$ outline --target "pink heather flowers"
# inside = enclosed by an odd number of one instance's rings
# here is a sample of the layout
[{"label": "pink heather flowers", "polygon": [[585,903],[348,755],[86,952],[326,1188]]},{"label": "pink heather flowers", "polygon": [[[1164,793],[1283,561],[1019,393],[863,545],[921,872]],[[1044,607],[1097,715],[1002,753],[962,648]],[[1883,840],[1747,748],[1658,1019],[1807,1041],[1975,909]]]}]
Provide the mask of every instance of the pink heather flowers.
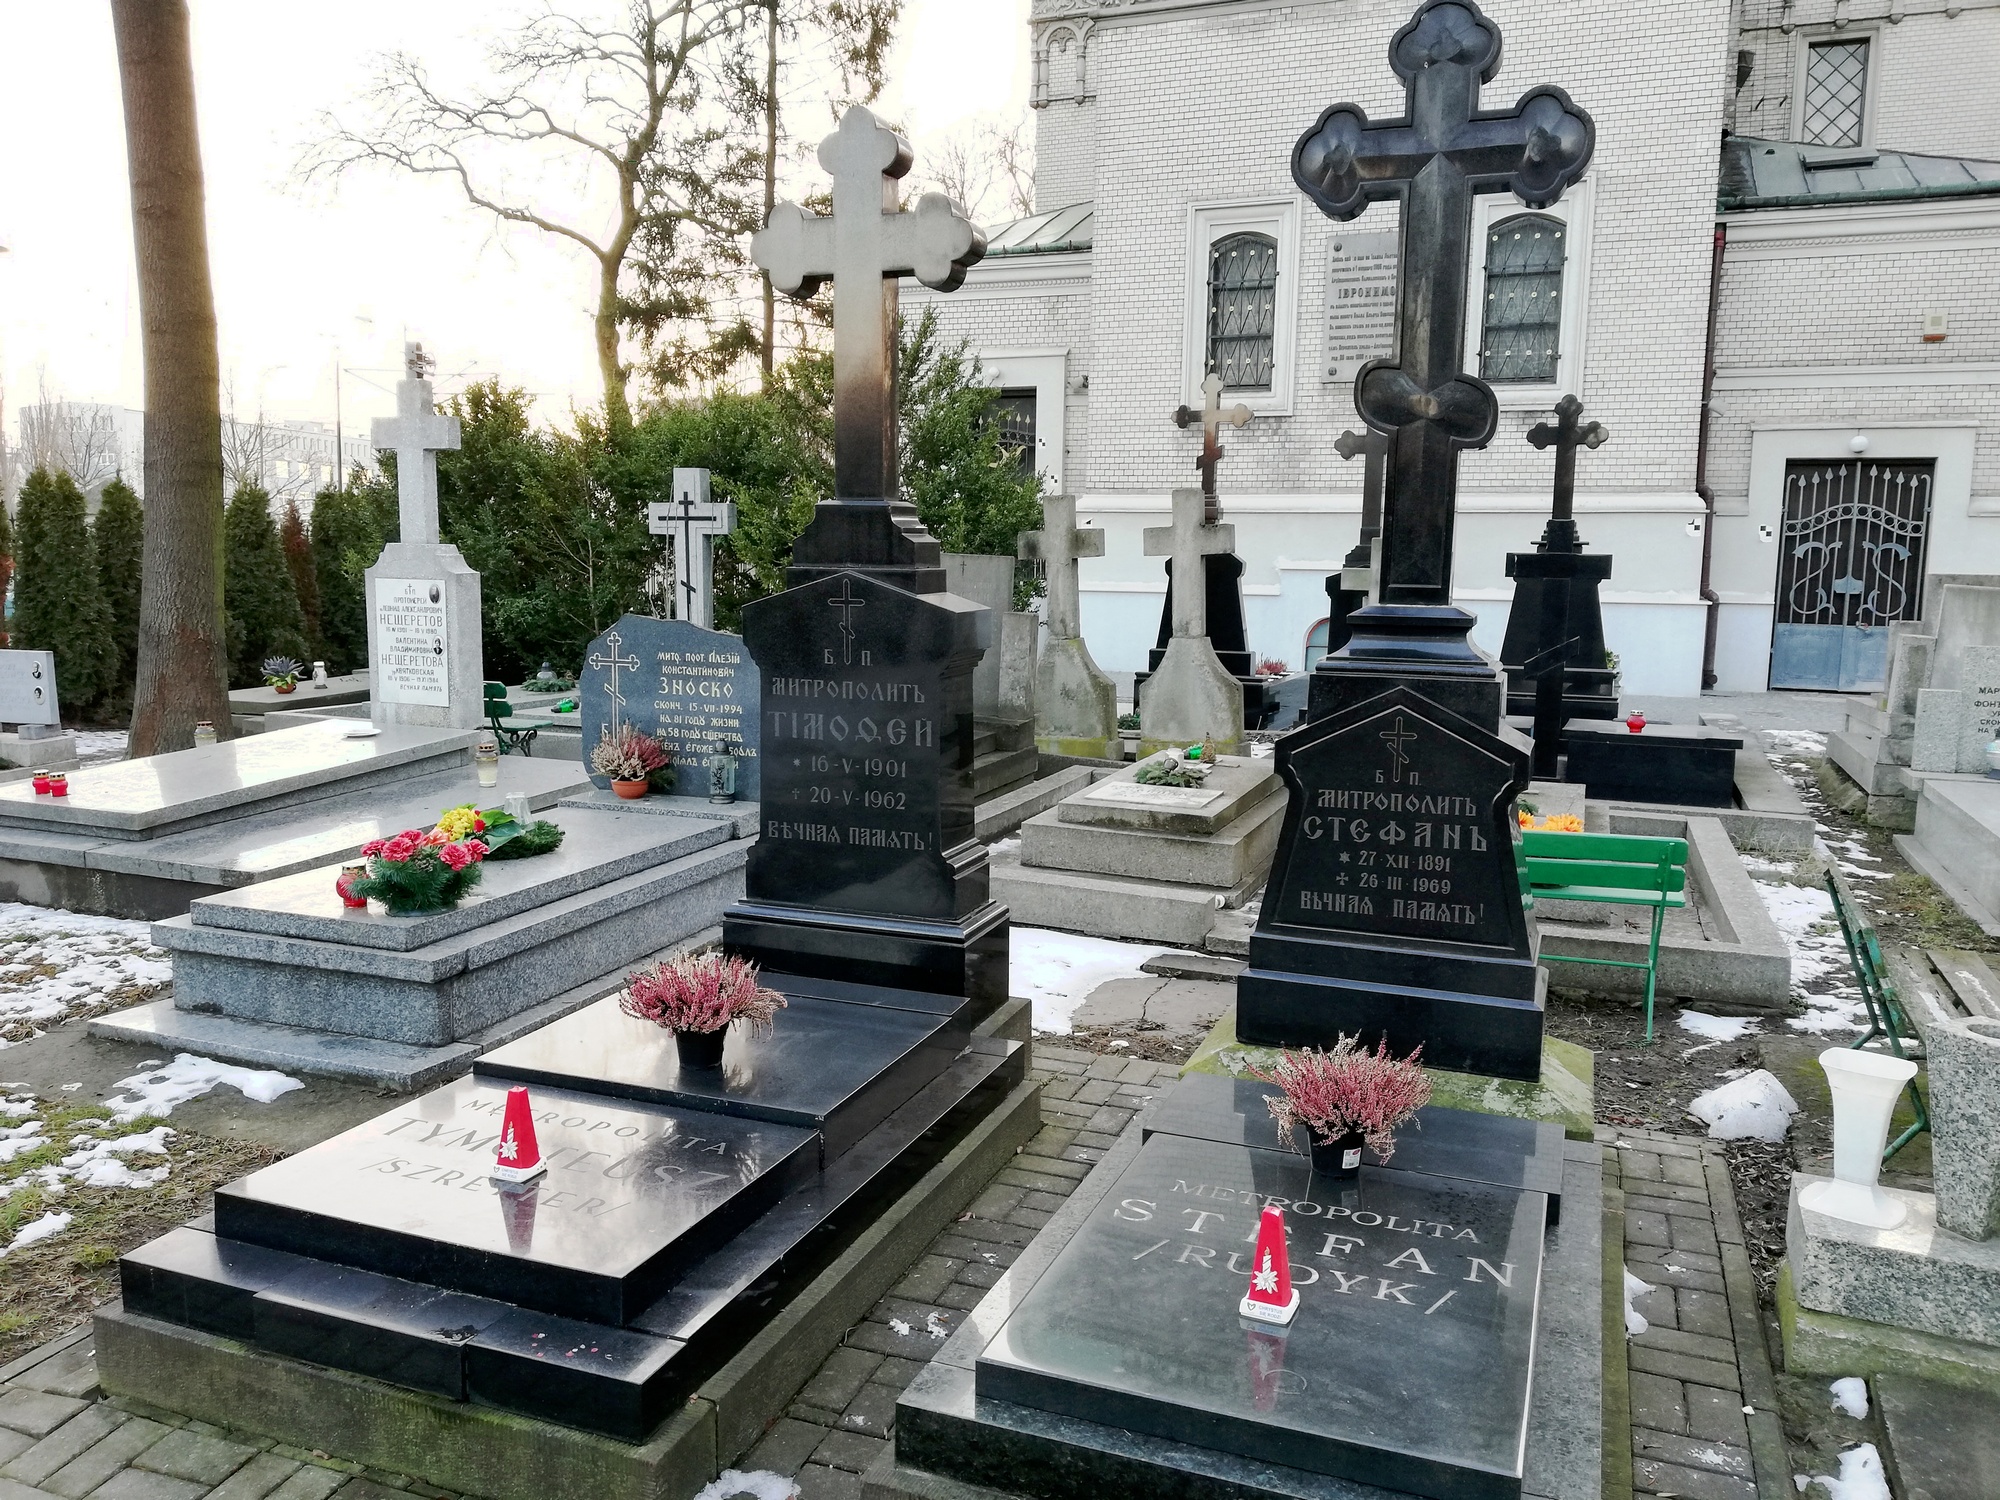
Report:
[{"label": "pink heather flowers", "polygon": [[1405,1060],[1390,1056],[1384,1039],[1373,1052],[1362,1049],[1356,1036],[1341,1035],[1331,1050],[1283,1051],[1268,1073],[1252,1065],[1250,1074],[1263,1082],[1275,1084],[1284,1092],[1266,1098],[1282,1139],[1296,1149],[1295,1130],[1304,1124],[1314,1139],[1326,1144],[1357,1132],[1384,1162],[1394,1153],[1393,1132],[1429,1100],[1432,1086],[1419,1064],[1421,1046]]},{"label": "pink heather flowers", "polygon": [[712,953],[680,955],[629,976],[627,989],[619,1003],[624,1013],[670,1030],[700,1033],[719,1031],[738,1018],[747,1019],[756,1034],[769,1034],[776,1011],[787,1005],[781,994],[759,987],[757,966],[737,957]]}]

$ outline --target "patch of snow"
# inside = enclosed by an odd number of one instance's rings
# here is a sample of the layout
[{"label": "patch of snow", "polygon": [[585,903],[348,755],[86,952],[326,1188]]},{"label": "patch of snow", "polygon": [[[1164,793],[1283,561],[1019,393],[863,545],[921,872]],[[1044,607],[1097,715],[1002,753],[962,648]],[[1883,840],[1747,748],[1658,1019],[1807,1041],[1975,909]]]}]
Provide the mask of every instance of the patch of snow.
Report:
[{"label": "patch of snow", "polygon": [[1168,947],[1128,943],[1017,925],[1011,932],[1010,994],[1030,998],[1034,1031],[1062,1034],[1071,1032],[1073,1014],[1099,985],[1114,979],[1144,977],[1140,965],[1164,954],[1185,952]]},{"label": "patch of snow", "polygon": [[728,1469],[695,1496],[693,1500],[738,1500],[741,1496],[752,1500],[797,1500],[802,1492],[794,1481],[769,1471],[743,1471]]},{"label": "patch of snow", "polygon": [[1635,1299],[1657,1289],[1653,1286],[1643,1281],[1625,1268],[1623,1274],[1625,1323],[1628,1337],[1636,1337],[1647,1332],[1650,1326],[1649,1321],[1635,1306]]},{"label": "patch of snow", "polygon": [[1827,735],[1821,732],[1800,730],[1763,730],[1763,736],[1767,749],[1784,756],[1813,759],[1824,758],[1827,750]]},{"label": "patch of snow", "polygon": [[63,1232],[73,1220],[71,1213],[50,1211],[21,1228],[10,1243],[0,1249],[0,1257]]},{"label": "patch of snow", "polygon": [[38,1133],[43,1128],[40,1120],[30,1119],[17,1126],[0,1130],[0,1165],[11,1163],[16,1157],[36,1150],[48,1143],[49,1137]]},{"label": "patch of snow", "polygon": [[[108,1139],[82,1138],[83,1148],[63,1158],[59,1165],[68,1177],[81,1186],[104,1188],[152,1188],[164,1181],[170,1173],[169,1165],[134,1170],[119,1157],[133,1153],[167,1156],[167,1142],[175,1133],[170,1127],[159,1126],[149,1131]],[[79,1145],[79,1139],[72,1139],[71,1146]]]},{"label": "patch of snow", "polygon": [[165,1117],[178,1105],[206,1094],[219,1084],[228,1084],[255,1102],[270,1103],[283,1094],[304,1087],[303,1081],[274,1071],[248,1069],[181,1052],[169,1065],[143,1070],[114,1084],[112,1088],[132,1091],[129,1097],[111,1096],[106,1101],[118,1123],[129,1123],[147,1115]]},{"label": "patch of snow", "polygon": [[125,759],[129,746],[129,736],[127,731],[81,731],[76,734],[76,751],[80,762],[87,765]]},{"label": "patch of snow", "polygon": [[934,1310],[926,1316],[926,1331],[933,1339],[942,1340],[948,1337],[951,1330],[943,1321],[940,1314]]},{"label": "patch of snow", "polygon": [[10,1039],[23,1041],[32,1025],[63,1020],[76,1006],[122,992],[136,1000],[172,978],[169,957],[151,944],[149,923],[71,913],[12,902],[0,903],[0,1026],[21,1033]]},{"label": "patch of snow", "polygon": [[1677,1017],[1678,1025],[1684,1030],[1716,1042],[1735,1041],[1757,1030],[1754,1019],[1743,1017],[1721,1017],[1695,1011],[1682,1010]]},{"label": "patch of snow", "polygon": [[889,1325],[894,1333],[901,1337],[907,1337],[913,1332],[912,1325],[903,1320],[892,1317],[889,1321]]},{"label": "patch of snow", "polygon": [[1828,1034],[1861,1029],[1866,1007],[1852,977],[1849,956],[1834,913],[1831,895],[1824,888],[1757,881],[1755,886],[1789,950],[1793,994],[1808,1007],[1808,1014],[1788,1019],[1789,1028],[1813,1034]]},{"label": "patch of snow", "polygon": [[1798,1107],[1779,1081],[1769,1070],[1758,1069],[1695,1098],[1690,1104],[1687,1112],[1707,1125],[1709,1137],[1720,1140],[1752,1139],[1771,1143],[1782,1142]]},{"label": "patch of snow", "polygon": [[1861,1377],[1846,1377],[1834,1381],[1830,1387],[1834,1406],[1855,1420],[1865,1420],[1869,1411],[1869,1397],[1865,1379]]},{"label": "patch of snow", "polygon": [[1251,759],[1262,759],[1274,757],[1276,743],[1268,741],[1259,741],[1251,743],[1250,752]]},{"label": "patch of snow", "polygon": [[1019,836],[998,839],[987,846],[990,857],[998,857],[1016,854],[1021,850],[1022,841]]},{"label": "patch of snow", "polygon": [[1838,1478],[1831,1476],[1812,1476],[1809,1483],[1824,1487],[1829,1500],[1894,1500],[1886,1481],[1880,1457],[1873,1443],[1864,1443],[1839,1455],[1841,1472]]}]

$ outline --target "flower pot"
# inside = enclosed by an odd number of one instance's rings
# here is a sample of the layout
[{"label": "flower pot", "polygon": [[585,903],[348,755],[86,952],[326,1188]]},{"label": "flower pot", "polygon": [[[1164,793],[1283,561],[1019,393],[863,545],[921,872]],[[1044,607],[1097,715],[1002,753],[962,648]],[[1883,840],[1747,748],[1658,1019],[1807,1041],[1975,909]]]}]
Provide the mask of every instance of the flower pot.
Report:
[{"label": "flower pot", "polygon": [[293,682],[291,683],[282,683],[274,685],[274,691],[282,696],[296,692],[297,683]]},{"label": "flower pot", "polygon": [[620,798],[634,800],[642,798],[647,794],[649,782],[644,778],[633,780],[613,780],[611,784],[613,789]]},{"label": "flower pot", "polygon": [[1359,1132],[1350,1132],[1331,1142],[1311,1140],[1310,1155],[1314,1175],[1336,1181],[1351,1181],[1358,1177],[1365,1139]]},{"label": "flower pot", "polygon": [[727,1032],[727,1027],[708,1032],[674,1031],[680,1067],[690,1069],[715,1070],[721,1068]]},{"label": "flower pot", "polygon": [[1891,1229],[1902,1223],[1908,1212],[1904,1203],[1877,1186],[1884,1148],[1898,1099],[1918,1070],[1915,1062],[1871,1052],[1834,1047],[1818,1058],[1828,1078],[1834,1117],[1833,1179],[1809,1184],[1800,1193],[1801,1207],[1876,1229]]}]

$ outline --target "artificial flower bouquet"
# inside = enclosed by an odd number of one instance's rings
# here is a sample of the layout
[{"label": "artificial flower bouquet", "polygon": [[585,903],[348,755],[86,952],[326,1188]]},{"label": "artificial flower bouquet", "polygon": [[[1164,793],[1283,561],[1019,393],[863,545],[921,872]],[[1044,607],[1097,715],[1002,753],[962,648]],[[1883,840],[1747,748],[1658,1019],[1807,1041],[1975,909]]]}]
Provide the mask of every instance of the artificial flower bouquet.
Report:
[{"label": "artificial flower bouquet", "polygon": [[[476,817],[469,823],[461,819],[444,820],[428,831],[406,830],[390,838],[372,840],[360,850],[367,862],[365,873],[348,882],[352,895],[381,902],[390,915],[415,915],[452,909],[478,883],[488,846],[475,833]],[[463,834],[451,831],[463,826]]]},{"label": "artificial flower bouquet", "polygon": [[1530,809],[1517,809],[1517,819],[1521,831],[1585,832],[1583,819],[1573,814],[1553,814],[1538,819]]},{"label": "artificial flower bouquet", "polygon": [[486,846],[486,860],[501,860],[533,857],[551,852],[563,842],[564,830],[552,821],[538,819],[525,823],[500,808],[480,810],[468,802],[447,810],[441,817],[437,826],[446,829],[454,838],[475,837]]},{"label": "artificial flower bouquet", "polygon": [[1139,784],[1184,788],[1201,786],[1213,768],[1213,762],[1204,746],[1197,744],[1184,749],[1168,749],[1142,763],[1135,773],[1135,779]]}]

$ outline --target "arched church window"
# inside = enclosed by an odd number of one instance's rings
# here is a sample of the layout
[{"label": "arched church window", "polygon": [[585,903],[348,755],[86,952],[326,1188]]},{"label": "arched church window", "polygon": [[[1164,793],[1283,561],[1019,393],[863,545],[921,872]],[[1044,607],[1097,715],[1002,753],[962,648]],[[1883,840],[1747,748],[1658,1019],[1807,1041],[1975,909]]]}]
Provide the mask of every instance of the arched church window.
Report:
[{"label": "arched church window", "polygon": [[1323,619],[1311,627],[1306,639],[1304,650],[1304,670],[1311,671],[1319,660],[1327,655],[1330,636],[1330,620]]},{"label": "arched church window", "polygon": [[1277,300],[1278,249],[1275,237],[1246,232],[1229,235],[1212,243],[1209,262],[1206,372],[1219,374],[1226,390],[1267,391],[1272,389]]},{"label": "arched church window", "polygon": [[1557,377],[1567,226],[1562,220],[1544,214],[1521,214],[1499,221],[1489,229],[1486,251],[1480,373],[1485,380],[1496,383],[1552,383]]}]

